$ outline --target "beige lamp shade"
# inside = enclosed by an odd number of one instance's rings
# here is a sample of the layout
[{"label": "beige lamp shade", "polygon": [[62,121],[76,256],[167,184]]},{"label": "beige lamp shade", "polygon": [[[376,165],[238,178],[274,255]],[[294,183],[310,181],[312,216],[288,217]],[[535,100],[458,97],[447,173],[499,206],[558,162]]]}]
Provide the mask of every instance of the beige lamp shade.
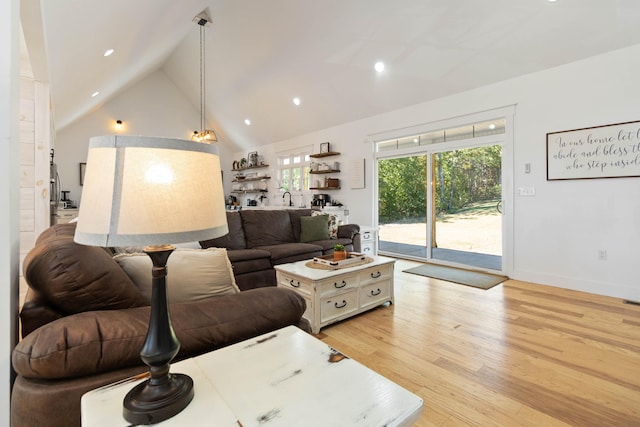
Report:
[{"label": "beige lamp shade", "polygon": [[113,135],[91,138],[90,142],[75,239],[78,243],[104,247],[157,245],[198,241],[218,237],[228,233],[219,157],[215,146],[191,141],[163,138]]}]

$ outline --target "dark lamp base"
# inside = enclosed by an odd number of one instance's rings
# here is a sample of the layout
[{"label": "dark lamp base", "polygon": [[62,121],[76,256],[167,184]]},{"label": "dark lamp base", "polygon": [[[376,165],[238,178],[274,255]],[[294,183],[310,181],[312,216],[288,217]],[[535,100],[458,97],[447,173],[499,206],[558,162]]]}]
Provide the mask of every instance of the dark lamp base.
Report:
[{"label": "dark lamp base", "polygon": [[158,384],[152,384],[153,379],[147,380],[139,384],[129,391],[124,399],[123,406],[123,415],[126,420],[133,425],[155,424],[172,417],[184,409],[191,401],[194,395],[192,379],[188,376],[183,374],[168,374],[168,381],[162,381]]}]

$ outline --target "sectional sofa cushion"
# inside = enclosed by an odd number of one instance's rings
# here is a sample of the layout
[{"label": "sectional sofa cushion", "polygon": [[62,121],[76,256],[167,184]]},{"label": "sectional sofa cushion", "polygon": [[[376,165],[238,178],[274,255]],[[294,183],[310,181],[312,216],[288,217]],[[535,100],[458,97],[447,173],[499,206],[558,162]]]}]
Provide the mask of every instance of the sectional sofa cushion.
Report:
[{"label": "sectional sofa cushion", "polygon": [[260,249],[268,251],[270,254],[272,264],[274,265],[308,259],[312,259],[313,257],[322,255],[322,247],[316,244],[304,243],[290,243],[286,244],[281,244],[277,245],[260,247]]},{"label": "sectional sofa cushion", "polygon": [[351,239],[343,238],[336,238],[338,239],[321,240],[308,242],[311,244],[317,245],[321,247],[324,254],[332,253],[333,247],[337,244],[341,244],[345,246],[345,250],[349,252],[353,252],[354,248]]},{"label": "sectional sofa cushion", "polygon": [[239,250],[234,250],[226,252],[233,267],[234,275],[241,275],[247,273],[271,269],[272,267],[270,259],[270,254],[268,251],[257,249],[243,249]]},{"label": "sectional sofa cushion", "polygon": [[221,237],[200,242],[201,248],[217,247],[226,248],[232,250],[246,249],[245,235],[242,223],[242,219],[239,212],[227,212],[227,220],[229,231],[229,233]]},{"label": "sectional sofa cushion", "polygon": [[288,210],[242,210],[240,213],[247,242],[247,247],[252,248],[259,248],[265,246],[279,245],[279,244],[296,242],[292,229]]},{"label": "sectional sofa cushion", "polygon": [[[94,311],[68,316],[44,325],[24,338],[13,351],[12,358],[14,368],[21,377],[47,380],[80,377],[142,364],[140,353],[148,329],[149,306],[124,310]],[[193,302],[172,304],[170,309],[173,327],[181,345],[178,359],[196,355],[286,326],[299,323],[306,306],[304,299],[291,290],[269,287]]]},{"label": "sectional sofa cushion", "polygon": [[63,314],[71,314],[94,310],[114,310],[148,305],[148,301],[138,290],[135,285],[104,248],[81,245],[74,242],[72,235],[48,233],[49,239],[41,239],[39,244],[26,256],[24,263],[24,276],[30,287],[37,291],[41,297]]},{"label": "sectional sofa cushion", "polygon": [[[176,249],[169,257],[167,263],[167,293],[169,303],[177,303],[197,300],[224,295],[234,294],[240,292],[236,284],[231,264],[228,258],[226,248],[210,248],[208,249]],[[148,254],[123,254],[113,257],[136,285],[140,291],[147,299],[151,300],[152,284],[152,262]]]}]

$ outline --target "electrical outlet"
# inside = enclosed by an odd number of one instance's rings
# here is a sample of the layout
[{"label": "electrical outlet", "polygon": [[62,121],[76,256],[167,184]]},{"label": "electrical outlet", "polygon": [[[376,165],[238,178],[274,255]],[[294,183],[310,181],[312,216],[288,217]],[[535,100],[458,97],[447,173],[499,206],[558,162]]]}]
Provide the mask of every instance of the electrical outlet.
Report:
[{"label": "electrical outlet", "polygon": [[598,260],[605,261],[607,260],[607,251],[603,249],[600,249],[598,252]]}]

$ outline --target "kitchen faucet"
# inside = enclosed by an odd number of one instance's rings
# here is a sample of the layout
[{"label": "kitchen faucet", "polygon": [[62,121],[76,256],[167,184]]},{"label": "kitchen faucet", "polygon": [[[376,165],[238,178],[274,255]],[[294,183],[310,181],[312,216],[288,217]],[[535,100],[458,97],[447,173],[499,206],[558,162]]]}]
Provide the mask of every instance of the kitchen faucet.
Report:
[{"label": "kitchen faucet", "polygon": [[288,191],[287,191],[283,193],[283,202],[285,198],[286,193],[287,194],[289,195],[289,205],[287,206],[293,206],[293,204],[291,198],[291,193]]}]

